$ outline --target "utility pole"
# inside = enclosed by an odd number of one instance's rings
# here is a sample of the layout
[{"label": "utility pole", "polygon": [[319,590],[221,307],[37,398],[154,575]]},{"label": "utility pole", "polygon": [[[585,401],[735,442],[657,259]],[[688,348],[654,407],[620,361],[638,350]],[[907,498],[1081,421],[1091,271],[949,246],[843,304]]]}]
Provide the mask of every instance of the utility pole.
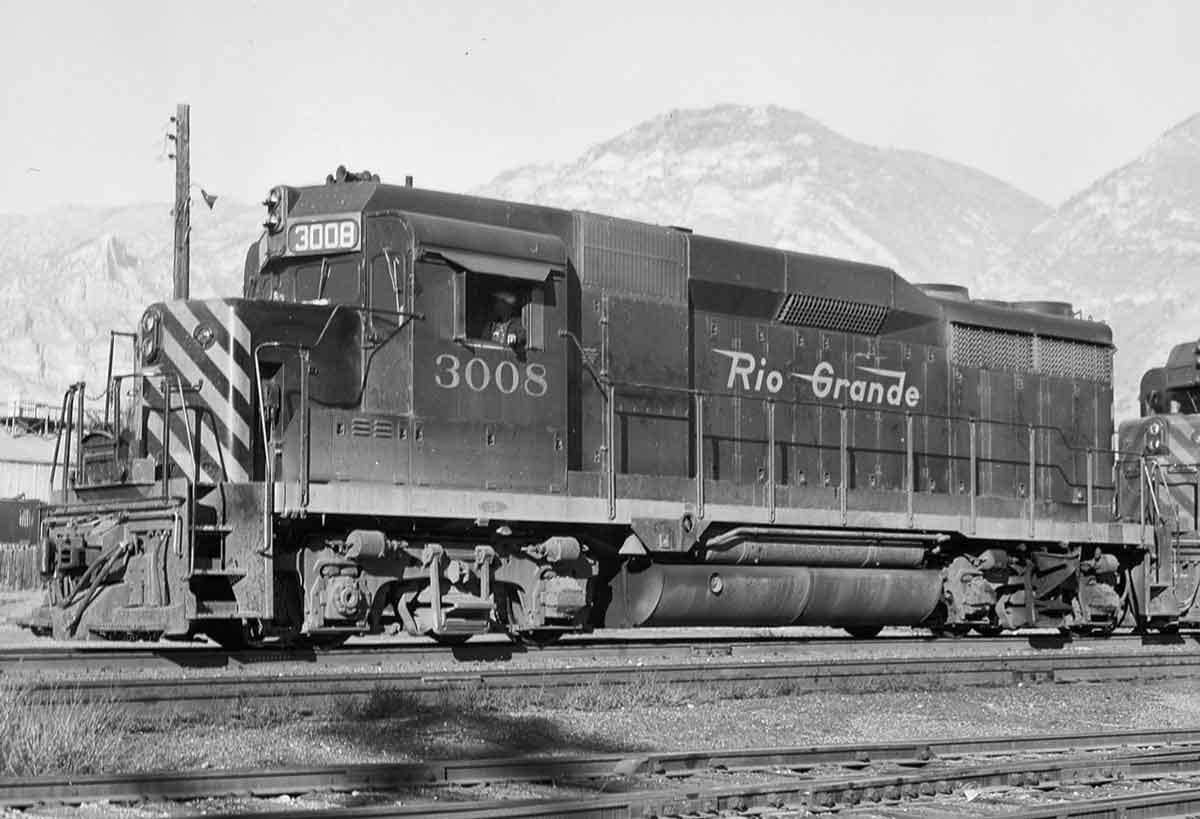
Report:
[{"label": "utility pole", "polygon": [[174,156],[176,170],[175,179],[174,236],[173,299],[189,299],[190,281],[190,153],[189,149],[190,127],[190,105],[180,103],[177,107],[177,115],[171,119],[175,125],[175,134],[169,137],[176,143]]}]

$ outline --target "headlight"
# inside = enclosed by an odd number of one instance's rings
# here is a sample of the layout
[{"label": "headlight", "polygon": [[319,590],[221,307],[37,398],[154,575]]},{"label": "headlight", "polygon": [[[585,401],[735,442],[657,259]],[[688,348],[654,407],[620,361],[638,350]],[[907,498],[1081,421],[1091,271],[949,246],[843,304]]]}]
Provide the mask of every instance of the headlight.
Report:
[{"label": "headlight", "polygon": [[140,324],[141,335],[140,344],[141,360],[143,364],[153,364],[157,358],[159,351],[160,317],[156,311],[150,310],[145,313]]},{"label": "headlight", "polygon": [[1145,442],[1145,451],[1149,454],[1165,454],[1168,448],[1164,446],[1165,425],[1161,420],[1155,419],[1149,422],[1146,427]]}]

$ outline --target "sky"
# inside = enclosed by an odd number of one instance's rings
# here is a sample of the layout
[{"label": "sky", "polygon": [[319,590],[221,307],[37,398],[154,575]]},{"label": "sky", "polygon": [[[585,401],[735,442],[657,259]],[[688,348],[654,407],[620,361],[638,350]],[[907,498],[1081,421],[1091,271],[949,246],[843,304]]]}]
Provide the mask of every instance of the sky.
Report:
[{"label": "sky", "polygon": [[804,112],[852,139],[870,144],[919,150],[973,166],[1055,205],[1138,154],[1162,133],[1200,110],[1200,2],[967,0],[716,2],[526,2],[333,2],[72,2],[0,0],[0,102],[4,125],[0,129],[0,213],[27,213],[69,204],[114,205],[172,199],[174,178],[163,140],[178,102],[190,104],[192,180],[214,193],[255,203],[274,185],[316,183],[339,164],[373,170],[392,182],[412,173],[418,186],[466,192],[514,165],[572,159],[594,145],[666,111],[727,103],[772,104]]}]

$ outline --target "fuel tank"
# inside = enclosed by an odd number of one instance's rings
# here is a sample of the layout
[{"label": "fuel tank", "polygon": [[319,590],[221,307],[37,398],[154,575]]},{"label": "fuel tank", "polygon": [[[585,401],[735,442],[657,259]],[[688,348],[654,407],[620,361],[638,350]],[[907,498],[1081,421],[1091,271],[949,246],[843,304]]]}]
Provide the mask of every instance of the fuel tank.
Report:
[{"label": "fuel tank", "polygon": [[932,613],[941,596],[942,580],[939,571],[921,569],[736,566],[717,565],[625,564],[612,582],[612,598],[605,615],[605,627],[678,626],[917,625]]}]

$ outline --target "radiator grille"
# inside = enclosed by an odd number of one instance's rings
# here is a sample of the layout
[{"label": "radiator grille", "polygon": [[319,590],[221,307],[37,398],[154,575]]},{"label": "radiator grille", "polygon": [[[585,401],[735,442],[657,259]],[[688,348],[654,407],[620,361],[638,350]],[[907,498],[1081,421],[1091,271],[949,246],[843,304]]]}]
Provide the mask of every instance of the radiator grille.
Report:
[{"label": "radiator grille", "polygon": [[1046,337],[1039,337],[1037,344],[1038,370],[1046,375],[1108,383],[1112,382],[1113,355],[1110,347]]},{"label": "radiator grille", "polygon": [[1019,372],[1038,372],[1048,376],[1112,383],[1112,349],[1108,346],[959,324],[952,324],[953,361],[958,365],[983,369]]},{"label": "radiator grille", "polygon": [[373,424],[374,438],[389,439],[393,437],[394,429],[394,425],[391,420],[381,419],[376,419]]},{"label": "radiator grille", "polygon": [[788,294],[777,313],[776,321],[786,324],[811,327],[867,335],[877,335],[888,313],[887,306],[852,301],[808,294]]},{"label": "radiator grille", "polygon": [[351,420],[350,428],[352,437],[371,437],[371,422],[369,418],[356,417]]},{"label": "radiator grille", "polygon": [[952,341],[954,361],[959,365],[984,369],[1029,372],[1033,371],[1033,335],[954,324]]}]

